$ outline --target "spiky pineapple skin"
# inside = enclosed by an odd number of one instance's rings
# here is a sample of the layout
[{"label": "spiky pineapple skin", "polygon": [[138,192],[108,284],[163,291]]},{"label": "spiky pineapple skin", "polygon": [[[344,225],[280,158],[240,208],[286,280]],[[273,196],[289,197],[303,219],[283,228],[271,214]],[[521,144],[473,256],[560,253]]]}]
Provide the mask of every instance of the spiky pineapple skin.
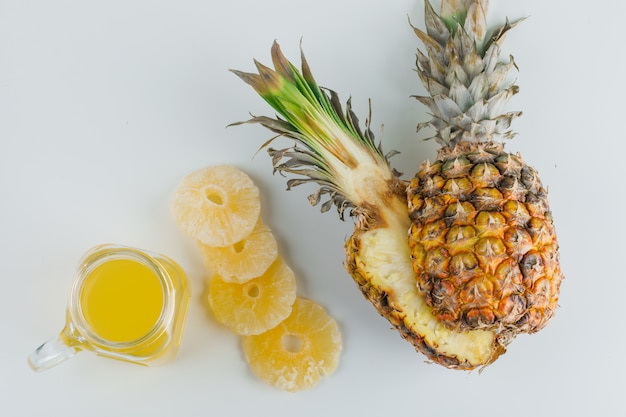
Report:
[{"label": "spiky pineapple skin", "polygon": [[560,284],[563,278],[559,264],[559,248],[546,192],[535,169],[525,163],[520,156],[505,152],[502,144],[491,142],[478,143],[461,142],[455,146],[441,148],[436,162],[424,164],[408,186],[408,202],[411,221],[409,241],[418,290],[435,315],[446,327],[460,331],[471,329],[484,329],[514,333],[534,333],[546,325],[557,307]]}]

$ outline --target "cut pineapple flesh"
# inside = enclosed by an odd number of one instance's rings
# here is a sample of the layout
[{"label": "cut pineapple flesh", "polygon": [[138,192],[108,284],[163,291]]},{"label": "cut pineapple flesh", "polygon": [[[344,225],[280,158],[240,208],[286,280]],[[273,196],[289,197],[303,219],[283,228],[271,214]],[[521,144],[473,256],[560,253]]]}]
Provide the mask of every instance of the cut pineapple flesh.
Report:
[{"label": "cut pineapple flesh", "polygon": [[244,172],[233,166],[224,165],[206,168],[195,171],[185,177],[176,191],[173,198],[171,209],[175,222],[182,232],[206,245],[221,247],[235,244],[249,235],[255,227],[260,215],[260,205],[259,190],[253,182]]},{"label": "cut pineapple flesh", "polygon": [[337,368],[342,347],[341,335],[336,321],[326,313],[324,309],[313,301],[299,297],[293,305],[293,310],[290,316],[276,327],[262,334],[243,337],[243,348],[246,358],[255,374],[262,380],[276,387],[292,392],[313,388],[321,381],[322,377],[332,374]]},{"label": "cut pineapple flesh", "polygon": [[397,310],[404,313],[403,321],[405,326],[424,338],[427,345],[435,347],[439,353],[452,358],[456,358],[470,367],[488,364],[497,354],[496,332],[481,330],[474,330],[462,332],[456,332],[448,329],[433,315],[432,311],[419,294],[415,282],[415,276],[412,265],[409,246],[406,237],[406,229],[400,222],[385,228],[374,229],[359,235],[362,243],[360,259],[367,259],[367,262],[359,262],[360,273],[372,280],[371,284],[388,294],[388,302],[391,307],[398,306]]},{"label": "cut pineapple flesh", "polygon": [[281,257],[277,259],[263,275],[249,280],[244,283],[225,282],[219,275],[212,276],[209,285],[208,301],[216,319],[227,326],[238,335],[251,335],[261,333],[276,326],[291,313],[292,306],[296,298],[296,283],[294,274]]},{"label": "cut pineapple flesh", "polygon": [[198,242],[200,253],[208,269],[218,275],[225,281],[242,283],[262,275],[278,257],[278,247],[277,242],[269,227],[260,220],[250,235],[231,245],[223,247],[214,247]]}]

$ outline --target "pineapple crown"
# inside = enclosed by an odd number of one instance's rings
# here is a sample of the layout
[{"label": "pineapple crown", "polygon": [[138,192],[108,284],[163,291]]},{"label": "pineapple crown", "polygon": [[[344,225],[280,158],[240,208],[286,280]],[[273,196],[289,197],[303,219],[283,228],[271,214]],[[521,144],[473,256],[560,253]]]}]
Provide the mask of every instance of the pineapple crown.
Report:
[{"label": "pineapple crown", "polygon": [[508,22],[493,31],[490,37],[487,33],[486,19],[488,0],[442,0],[440,14],[436,13],[429,1],[425,0],[425,13],[426,33],[413,26],[414,31],[424,45],[425,51],[417,50],[417,72],[429,96],[413,96],[429,108],[432,119],[418,125],[418,131],[429,126],[437,132],[433,137],[440,145],[452,147],[462,141],[486,142],[512,138],[516,133],[508,129],[513,119],[520,116],[521,112],[502,113],[503,108],[510,98],[518,92],[518,87],[507,78],[512,68],[517,68],[512,56],[505,62],[500,62],[501,45],[507,32],[520,22]]},{"label": "pineapple crown", "polygon": [[392,186],[396,184],[396,178],[402,175],[389,166],[388,159],[398,152],[383,153],[380,143],[376,144],[370,125],[370,117],[366,119],[364,131],[359,126],[359,120],[351,108],[351,100],[347,101],[344,111],[337,94],[332,90],[320,87],[314,78],[304,55],[301,50],[301,71],[284,56],[277,42],[273,43],[271,53],[274,70],[254,60],[259,74],[230,70],[252,87],[279,115],[274,118],[263,116],[254,116],[249,120],[231,124],[257,123],[278,134],[260,147],[267,147],[274,139],[283,136],[294,140],[295,146],[282,149],[267,148],[276,172],[298,175],[287,181],[287,189],[303,184],[313,182],[321,186],[308,198],[311,205],[318,205],[326,194],[328,198],[321,206],[321,211],[326,213],[334,204],[342,220],[347,209],[352,216],[367,217],[363,209],[368,199],[361,190],[356,189],[351,178],[367,175],[373,176],[377,175]]}]

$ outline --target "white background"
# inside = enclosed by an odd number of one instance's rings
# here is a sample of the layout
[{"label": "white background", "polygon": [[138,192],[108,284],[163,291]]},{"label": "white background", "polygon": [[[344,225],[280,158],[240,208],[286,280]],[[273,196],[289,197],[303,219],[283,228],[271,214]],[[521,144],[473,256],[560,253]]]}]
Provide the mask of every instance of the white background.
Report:
[{"label": "white background", "polygon": [[[530,17],[508,36],[504,52],[513,54],[520,69],[517,78],[521,90],[508,107],[525,112],[513,125],[520,135],[507,145],[539,170],[550,196],[561,247],[564,272],[560,308],[548,327],[534,336],[518,336],[505,355],[481,374],[449,370],[427,363],[365,301],[343,267],[343,241],[352,231],[351,221],[340,222],[333,211],[323,215],[307,204],[308,187],[285,192],[285,179],[271,174],[271,163],[265,152],[254,153],[272,135],[258,126],[226,128],[229,123],[246,119],[250,113],[274,115],[267,105],[227,69],[254,70],[253,58],[270,65],[269,47],[276,38],[287,56],[298,64],[300,40],[318,82],[337,91],[345,101],[351,95],[355,110],[364,121],[371,97],[374,132],[384,123],[383,147],[403,152],[392,161],[406,176],[413,174],[422,160],[435,157],[435,145],[414,132],[416,124],[428,118],[425,109],[409,95],[424,93],[413,69],[418,42],[406,20],[422,26],[421,0],[107,1],[0,1],[0,329],[0,416],[73,415],[107,416],[238,415],[312,416],[340,414],[446,416],[625,415],[624,352],[625,237],[623,177],[625,84],[620,80],[626,64],[622,27],[626,3],[615,1],[492,1],[490,22],[497,24],[507,17]],[[290,394],[263,384],[252,375],[243,359],[237,338],[214,322],[201,301],[206,273],[193,243],[177,231],[169,211],[170,198],[179,181],[192,170],[216,164],[234,164],[247,172],[262,190],[262,216],[278,238],[281,252],[297,275],[299,292],[323,304],[341,325],[345,345],[339,370],[313,390]],[[188,272],[194,293],[180,355],[167,366],[144,368],[83,353],[46,373],[36,374],[25,364],[28,353],[63,328],[66,302],[76,263],[85,250],[105,241],[163,252],[177,260]]]}]

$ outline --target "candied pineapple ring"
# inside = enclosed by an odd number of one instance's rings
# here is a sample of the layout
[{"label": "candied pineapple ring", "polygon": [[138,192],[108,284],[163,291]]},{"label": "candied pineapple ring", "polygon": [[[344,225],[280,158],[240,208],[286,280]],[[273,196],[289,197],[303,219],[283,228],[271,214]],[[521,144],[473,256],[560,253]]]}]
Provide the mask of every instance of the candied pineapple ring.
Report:
[{"label": "candied pineapple ring", "polygon": [[182,232],[206,245],[222,247],[232,245],[247,237],[253,230],[260,216],[260,203],[259,190],[250,178],[244,172],[233,166],[223,165],[201,169],[193,172],[184,178],[174,195],[171,208],[176,223]]},{"label": "candied pineapple ring", "polygon": [[220,276],[224,281],[242,283],[262,275],[278,257],[278,247],[277,242],[269,227],[260,220],[249,236],[231,245],[223,247],[214,247],[198,242],[200,253],[206,266],[212,271]]},{"label": "candied pineapple ring", "polygon": [[290,314],[296,297],[296,283],[294,274],[281,257],[276,260],[261,276],[249,280],[244,283],[227,282],[217,274],[212,277],[209,284],[208,301],[217,321],[229,327],[234,332],[240,335],[251,335],[261,333],[276,326]]},{"label": "candied pineapple ring", "polygon": [[262,380],[276,387],[292,392],[312,388],[319,384],[322,378],[333,373],[337,368],[342,347],[342,342],[338,324],[321,306],[310,300],[298,297],[294,303],[291,315],[277,326],[259,335],[247,336],[243,338],[243,349],[247,360],[255,374]]}]

